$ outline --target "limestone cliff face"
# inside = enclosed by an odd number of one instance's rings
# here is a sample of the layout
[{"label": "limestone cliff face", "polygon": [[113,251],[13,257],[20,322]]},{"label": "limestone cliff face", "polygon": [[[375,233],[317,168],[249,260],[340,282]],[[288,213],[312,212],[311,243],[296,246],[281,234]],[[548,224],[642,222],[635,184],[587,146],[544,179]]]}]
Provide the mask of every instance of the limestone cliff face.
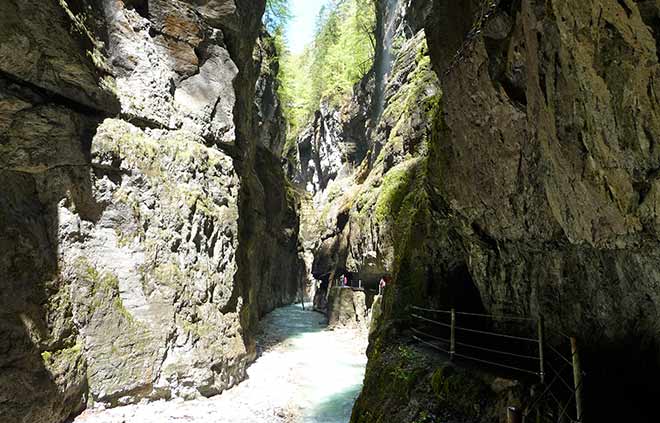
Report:
[{"label": "limestone cliff face", "polygon": [[[437,0],[413,2],[421,9],[430,6],[425,28],[433,68],[440,77],[443,93],[439,111],[434,116],[419,205],[401,243],[395,246],[394,281],[383,302],[383,316],[371,350],[365,390],[354,415],[354,422],[382,408],[377,379],[368,379],[387,368],[387,359],[378,352],[379,342],[393,342],[397,327],[405,327],[406,306],[412,303],[533,316],[543,314],[550,329],[576,335],[583,349],[583,362],[589,375],[586,390],[590,421],[620,420],[657,421],[652,399],[657,396],[655,384],[660,367],[658,328],[658,237],[655,213],[660,117],[657,90],[660,68],[658,64],[658,2],[629,0],[456,2]],[[461,422],[487,415],[468,412]],[[443,410],[458,410],[445,403]]]},{"label": "limestone cliff face", "polygon": [[324,201],[321,197],[334,181],[351,176],[366,156],[372,145],[367,131],[372,121],[372,94],[374,90],[374,76],[372,71],[355,86],[351,98],[339,106],[334,106],[323,100],[313,118],[303,130],[296,141],[294,166],[288,172],[291,179],[311,195],[316,197],[316,202]]},{"label": "limestone cliff face", "polygon": [[[656,326],[654,270],[657,235],[654,221],[654,188],[658,157],[654,147],[660,131],[660,117],[655,89],[660,71],[653,26],[659,10],[650,2],[592,1],[580,6],[560,1],[541,6],[529,1],[514,5],[500,4],[481,25],[481,35],[468,44],[465,53],[443,78],[445,91],[445,120],[439,154],[442,165],[440,179],[443,196],[452,202],[451,208],[501,252],[492,255],[490,248],[474,250],[473,258],[484,255],[470,266],[487,306],[504,307],[506,303],[519,304],[523,310],[561,312],[563,329],[586,332],[610,325],[610,335],[622,336],[631,318],[649,330]],[[448,66],[447,54],[461,37],[445,37],[436,22],[429,25],[429,43],[436,68],[443,73]],[[493,280],[492,271],[504,262],[515,261],[520,269],[534,267],[543,262],[547,263],[543,271],[523,281],[506,271]],[[609,285],[629,298],[629,306],[621,307],[613,304],[624,299],[593,292]],[[442,2],[436,2],[436,17],[441,20],[444,13],[463,13]],[[610,266],[621,269],[609,282],[602,279],[602,271]],[[507,292],[506,286],[528,286],[524,292]],[[556,297],[566,295],[573,299],[563,304],[556,303]],[[633,279],[640,283],[636,289],[624,289]],[[597,310],[607,310],[607,324]],[[628,268],[633,258],[635,270]]]},{"label": "limestone cliff face", "polygon": [[[286,173],[302,195],[301,224],[301,243],[306,269],[305,279],[308,286],[307,290],[317,309],[325,311],[327,307],[327,285],[344,261],[341,257],[345,248],[337,245],[345,237],[341,235],[346,222],[345,195],[354,191],[356,187],[355,179],[360,167],[371,154],[372,143],[370,135],[373,117],[374,74],[372,70],[355,86],[351,98],[339,106],[332,106],[323,101],[313,118],[296,140],[295,148],[284,162]],[[328,243],[334,246],[328,251]]]},{"label": "limestone cliff face", "polygon": [[[426,29],[435,70],[444,74],[444,120],[438,145],[438,190],[455,222],[459,222],[464,263],[485,307],[490,311],[546,315],[551,327],[576,335],[586,348],[585,364],[592,373],[592,404],[608,398],[638,410],[640,422],[658,416],[644,405],[646,394],[652,395],[645,378],[655,378],[660,368],[658,314],[658,238],[655,196],[659,158],[656,145],[660,137],[660,107],[657,91],[660,75],[658,56],[660,3],[652,1],[617,1],[611,0],[528,2],[499,2],[477,26],[480,31],[465,48],[461,58],[452,67],[447,60],[466,34],[468,16],[482,5],[461,8],[444,1],[436,1]],[[599,385],[606,381],[614,386],[605,392]],[[612,378],[612,368],[627,368]],[[452,26],[441,24],[451,18]],[[592,410],[597,421],[600,411]]]},{"label": "limestone cliff face", "polygon": [[[333,180],[320,198],[322,205],[320,218],[323,228],[320,246],[316,251],[313,272],[317,278],[332,278],[336,273],[347,272],[354,278],[376,287],[380,278],[393,272],[396,255],[396,247],[410,223],[410,214],[416,207],[418,188],[426,173],[426,159],[428,155],[432,116],[439,103],[440,94],[439,81],[432,69],[424,35],[419,27],[416,32],[407,19],[411,10],[401,1],[391,13],[397,18],[390,25],[397,29],[393,35],[397,44],[392,53],[392,62],[387,81],[383,88],[382,110],[375,126],[371,123],[377,120],[364,119],[361,130],[369,148],[359,165],[346,178]],[[373,101],[363,114],[367,117],[379,109],[377,96],[369,96]],[[352,100],[353,109],[360,109],[358,98]],[[372,84],[369,88],[373,94],[376,88]]]},{"label": "limestone cliff face", "polygon": [[287,134],[287,124],[282,113],[282,107],[277,92],[280,83],[276,77],[280,69],[277,50],[274,39],[263,30],[257,42],[258,44],[255,54],[260,66],[260,75],[257,81],[255,103],[257,110],[257,117],[259,125],[259,145],[267,149],[276,157],[281,157]]},{"label": "limestone cliff face", "polygon": [[[0,338],[0,419],[9,422],[59,422],[86,405],[98,402],[114,405],[152,398],[211,396],[240,381],[255,353],[252,329],[259,316],[276,306],[294,300],[299,276],[297,248],[298,222],[296,199],[287,191],[279,157],[280,109],[267,105],[278,101],[271,86],[273,75],[263,71],[269,49],[257,49],[258,63],[252,54],[260,28],[264,1],[104,1],[4,1],[0,7],[0,262]],[[255,106],[255,84],[262,68],[258,101]]]}]

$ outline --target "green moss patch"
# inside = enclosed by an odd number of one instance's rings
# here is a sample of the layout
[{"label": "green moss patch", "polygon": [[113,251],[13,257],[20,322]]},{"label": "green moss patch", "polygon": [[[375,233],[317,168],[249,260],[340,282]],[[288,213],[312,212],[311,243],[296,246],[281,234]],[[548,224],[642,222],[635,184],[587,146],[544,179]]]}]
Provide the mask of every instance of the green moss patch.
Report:
[{"label": "green moss patch", "polygon": [[411,186],[418,169],[418,160],[412,160],[403,163],[387,172],[382,183],[375,207],[375,220],[379,222],[390,216],[397,216],[406,197],[410,191]]},{"label": "green moss patch", "polygon": [[464,371],[449,365],[437,368],[432,374],[430,384],[434,393],[440,401],[441,406],[450,408],[462,414],[471,415],[478,413],[482,399],[489,395],[489,389],[481,380],[469,375]]}]

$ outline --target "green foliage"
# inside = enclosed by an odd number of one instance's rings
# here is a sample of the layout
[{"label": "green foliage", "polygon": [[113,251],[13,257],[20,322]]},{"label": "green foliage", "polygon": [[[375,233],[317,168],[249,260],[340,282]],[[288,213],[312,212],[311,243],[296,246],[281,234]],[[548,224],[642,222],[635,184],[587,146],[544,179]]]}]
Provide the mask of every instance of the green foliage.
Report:
[{"label": "green foliage", "polygon": [[413,423],[425,423],[430,421],[434,421],[432,416],[428,411],[424,410],[422,410],[414,421]]},{"label": "green foliage", "polygon": [[418,382],[426,370],[424,361],[422,356],[408,347],[400,344],[394,352],[393,359],[390,363],[390,373],[392,388],[400,398],[409,398],[411,391]]},{"label": "green foliage", "polygon": [[297,137],[302,129],[310,120],[322,101],[337,106],[352,93],[353,86],[371,69],[375,52],[374,30],[375,24],[375,7],[374,0],[339,0],[323,8],[319,14],[314,42],[298,55],[281,49],[282,54],[280,76],[280,90],[279,94],[284,106],[284,112],[290,126],[290,143]]},{"label": "green foliage", "polygon": [[[312,67],[308,59],[310,49],[308,48],[301,55],[296,55],[285,52],[280,63],[280,88],[279,93],[283,106],[284,113],[289,125],[289,140],[295,139],[308,120],[312,115],[313,111],[318,107],[318,101],[313,101],[316,96],[312,89],[311,78]],[[284,150],[288,150],[292,146],[286,145]]]}]

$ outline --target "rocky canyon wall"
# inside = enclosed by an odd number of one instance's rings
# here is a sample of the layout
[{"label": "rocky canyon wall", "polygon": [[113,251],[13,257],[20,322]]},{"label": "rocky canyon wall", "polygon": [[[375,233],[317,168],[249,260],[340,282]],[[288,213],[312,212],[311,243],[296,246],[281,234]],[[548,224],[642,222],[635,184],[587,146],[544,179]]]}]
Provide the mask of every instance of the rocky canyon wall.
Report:
[{"label": "rocky canyon wall", "polygon": [[[378,421],[384,400],[409,393],[393,392],[384,398],[381,391],[396,379],[385,378],[402,352],[388,350],[408,324],[408,304],[545,317],[551,343],[559,344],[558,332],[575,335],[581,346],[587,376],[585,390],[588,421],[657,421],[658,414],[651,399],[657,397],[660,360],[658,331],[659,247],[655,213],[659,126],[658,77],[659,2],[625,0],[456,2],[437,0],[412,2],[428,12],[424,25],[433,68],[440,77],[443,94],[432,126],[420,205],[408,230],[394,251],[394,282],[384,297],[381,324],[371,344],[365,389],[354,412],[354,421]],[[426,410],[449,410],[448,419],[503,419],[503,403],[499,416],[489,416],[480,398],[491,398],[492,390],[474,385],[475,377],[424,379],[424,371],[416,379],[428,382]],[[436,387],[454,383],[473,387],[475,409],[460,400],[448,401]],[[413,421],[425,407],[411,408],[405,418]],[[404,405],[392,402],[392,410]]]},{"label": "rocky canyon wall", "polygon": [[[638,421],[654,421],[659,415],[647,401],[659,392],[654,380],[660,372],[658,313],[660,283],[657,270],[659,247],[655,212],[660,114],[657,90],[660,74],[658,55],[660,3],[652,1],[541,1],[500,1],[484,13],[476,4],[462,8],[447,2],[435,1],[427,32],[434,68],[443,75],[444,111],[438,143],[438,189],[455,221],[460,221],[460,244],[465,265],[486,309],[495,312],[546,316],[550,327],[580,339],[591,380],[587,385],[592,421],[622,417],[632,408]],[[471,38],[455,65],[446,60],[466,35]],[[469,9],[486,18],[476,20],[474,37],[467,35]],[[598,410],[603,400],[616,405],[614,410]],[[441,24],[453,16],[454,27]]]},{"label": "rocky canyon wall", "polygon": [[258,0],[158,1],[47,0],[42,2],[5,0],[0,3],[0,280],[0,420],[10,422],[59,422],[88,405],[100,402],[110,406],[147,399],[214,395],[244,379],[246,366],[256,356],[252,331],[260,315],[295,298],[299,284],[297,199],[287,190],[280,164],[282,120],[275,93],[272,57],[265,35],[255,48],[265,2]]},{"label": "rocky canyon wall", "polygon": [[[361,280],[372,289],[376,288],[380,277],[393,273],[396,253],[395,248],[409,224],[408,220],[416,208],[418,188],[425,175],[433,115],[438,106],[440,96],[439,81],[432,69],[423,31],[416,18],[422,11],[403,2],[395,3],[388,13],[391,19],[387,24],[394,40],[391,68],[385,81],[375,82],[373,69],[355,87],[353,97],[337,111],[329,111],[321,107],[314,121],[298,140],[301,169],[297,177],[304,182],[313,195],[317,214],[314,251],[313,276],[324,281],[333,280],[342,273],[349,274],[355,285]],[[384,102],[380,115],[376,116],[379,100]],[[379,26],[386,26],[384,19],[379,15]],[[374,94],[382,89],[382,98]]]}]

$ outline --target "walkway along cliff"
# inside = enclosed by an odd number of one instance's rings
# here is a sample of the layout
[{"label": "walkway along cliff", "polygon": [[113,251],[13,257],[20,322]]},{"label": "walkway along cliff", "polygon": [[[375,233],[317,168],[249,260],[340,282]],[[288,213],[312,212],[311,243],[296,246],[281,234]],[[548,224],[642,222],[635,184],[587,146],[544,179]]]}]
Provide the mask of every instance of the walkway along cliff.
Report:
[{"label": "walkway along cliff", "polygon": [[[394,412],[398,421],[421,421],[431,413],[444,421],[501,421],[506,407],[516,400],[497,379],[480,377],[435,364],[419,367],[410,364],[409,333],[408,305],[533,317],[544,316],[550,345],[558,346],[562,340],[551,331],[571,334],[580,341],[585,372],[585,421],[656,421],[659,415],[652,399],[657,397],[660,362],[658,347],[658,239],[655,221],[656,147],[660,131],[658,95],[658,5],[654,2],[593,0],[584,2],[538,1],[455,2],[438,0],[429,2],[424,24],[433,71],[440,76],[443,95],[432,121],[428,154],[410,224],[396,229],[407,232],[396,247],[391,269],[395,281],[385,296],[379,330],[371,341],[365,388],[354,411],[353,421],[388,421]],[[529,395],[527,388],[516,396]]]}]

